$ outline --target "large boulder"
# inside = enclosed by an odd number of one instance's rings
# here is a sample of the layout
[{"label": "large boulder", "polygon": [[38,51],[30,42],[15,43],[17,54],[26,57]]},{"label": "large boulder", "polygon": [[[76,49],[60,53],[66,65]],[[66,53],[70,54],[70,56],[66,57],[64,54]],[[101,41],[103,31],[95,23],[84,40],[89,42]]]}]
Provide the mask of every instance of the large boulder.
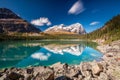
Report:
[{"label": "large boulder", "polygon": [[34,67],[33,71],[34,70],[33,76],[34,74],[34,77],[35,75],[34,80],[54,80],[54,74],[53,70],[47,67],[48,68],[44,67]]},{"label": "large boulder", "polygon": [[109,79],[107,74],[102,72],[101,74],[100,72],[100,77],[99,75],[98,80],[112,80],[110,79]]},{"label": "large boulder", "polygon": [[62,69],[66,70],[68,67],[68,65],[66,63],[62,64],[63,63],[59,62],[54,64],[50,67],[54,69],[54,71],[58,71],[58,70]]},{"label": "large boulder", "polygon": [[14,72],[11,72],[7,75],[6,80],[18,80],[21,79],[19,78],[24,79],[24,76],[18,73]]},{"label": "large boulder", "polygon": [[79,69],[76,68],[72,68],[70,69],[66,72],[66,76],[72,78],[74,77],[78,78],[80,76],[78,75],[82,75]]},{"label": "large boulder", "polygon": [[103,71],[103,66],[99,63],[93,63],[92,66],[92,73],[95,75],[101,74],[99,73]]},{"label": "large boulder", "polygon": [[4,74],[0,76],[0,80],[5,80],[7,76],[8,75]]},{"label": "large boulder", "polygon": [[69,78],[70,77],[64,76],[60,76],[54,79],[57,80],[74,80]]},{"label": "large boulder", "polygon": [[92,67],[91,63],[85,62],[80,64],[80,69],[83,71],[90,71]]},{"label": "large boulder", "polygon": [[33,80],[54,80],[54,73],[49,71],[46,71],[42,73],[38,73]]},{"label": "large boulder", "polygon": [[91,63],[86,62],[88,63],[84,62],[86,63],[81,63],[80,66],[80,68],[82,75],[86,77],[87,76],[91,76],[91,70],[92,66]]}]

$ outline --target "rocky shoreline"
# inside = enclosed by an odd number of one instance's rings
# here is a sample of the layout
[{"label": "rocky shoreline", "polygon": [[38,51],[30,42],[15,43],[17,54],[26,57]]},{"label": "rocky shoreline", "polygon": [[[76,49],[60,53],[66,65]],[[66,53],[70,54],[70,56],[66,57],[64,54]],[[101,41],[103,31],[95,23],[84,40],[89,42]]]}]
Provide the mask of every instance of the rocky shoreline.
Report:
[{"label": "rocky shoreline", "polygon": [[94,61],[92,62],[86,62],[79,64],[81,65],[76,65],[72,66],[65,64],[61,64],[60,62],[56,63],[51,66],[47,67],[43,66],[35,67],[30,67],[22,69],[20,68],[15,68],[5,69],[0,71],[0,80],[120,80],[120,40],[118,41],[113,42],[110,44],[104,45],[100,45],[96,48],[101,51],[104,55],[102,58],[103,60],[99,62]]}]

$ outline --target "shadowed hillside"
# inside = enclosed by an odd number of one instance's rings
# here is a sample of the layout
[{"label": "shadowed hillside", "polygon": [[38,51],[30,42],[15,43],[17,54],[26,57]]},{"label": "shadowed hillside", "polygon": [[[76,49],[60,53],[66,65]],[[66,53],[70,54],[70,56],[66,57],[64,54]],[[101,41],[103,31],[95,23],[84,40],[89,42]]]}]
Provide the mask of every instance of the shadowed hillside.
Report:
[{"label": "shadowed hillside", "polygon": [[120,38],[120,15],[118,15],[114,17],[109,21],[101,28],[92,32],[89,34],[87,36],[88,39],[103,39],[107,41],[108,42],[114,41],[115,40],[119,40]]},{"label": "shadowed hillside", "polygon": [[6,8],[0,8],[0,33],[9,34],[16,33],[20,32],[18,33],[37,33],[41,31],[29,23],[25,20],[24,20],[17,15],[13,12],[10,10]]}]

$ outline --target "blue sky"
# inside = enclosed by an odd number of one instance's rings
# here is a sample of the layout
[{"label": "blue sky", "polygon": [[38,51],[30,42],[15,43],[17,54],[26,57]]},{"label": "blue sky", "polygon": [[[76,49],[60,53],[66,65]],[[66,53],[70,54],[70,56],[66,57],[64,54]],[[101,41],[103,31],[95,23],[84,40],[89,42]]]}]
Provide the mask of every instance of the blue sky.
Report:
[{"label": "blue sky", "polygon": [[82,24],[87,32],[90,32],[99,28],[103,26],[105,23],[106,22],[114,16],[115,16],[118,14],[120,14],[120,0],[0,0],[0,7],[2,7],[10,9],[16,13],[17,14],[24,19],[25,19],[29,22],[31,22],[35,25],[39,27],[41,30],[45,30],[45,29],[54,25],[64,24],[67,25],[73,24],[78,22]]}]

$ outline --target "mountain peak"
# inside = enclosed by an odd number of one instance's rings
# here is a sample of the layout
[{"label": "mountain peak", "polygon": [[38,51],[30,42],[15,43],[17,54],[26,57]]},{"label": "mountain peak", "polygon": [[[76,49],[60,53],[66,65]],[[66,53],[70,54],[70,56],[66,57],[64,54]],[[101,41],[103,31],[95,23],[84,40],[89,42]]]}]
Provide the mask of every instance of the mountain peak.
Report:
[{"label": "mountain peak", "polygon": [[20,17],[18,16],[13,12],[9,9],[5,8],[0,8],[0,19],[20,19]]},{"label": "mountain peak", "polygon": [[81,24],[77,22],[78,23],[72,24],[78,26],[82,26],[82,24]]},{"label": "mountain peak", "polygon": [[8,10],[10,9],[6,8],[2,7],[4,8],[0,8],[0,10],[4,9],[8,9]]},{"label": "mountain peak", "polygon": [[0,8],[0,33],[7,33],[20,32],[24,33],[29,32],[33,32],[36,33],[41,31],[29,23],[25,20],[16,15],[15,13],[10,10],[6,8]]},{"label": "mountain peak", "polygon": [[82,24],[78,23],[73,24],[68,26],[63,25],[65,24],[56,25],[45,30],[44,32],[49,33],[53,32],[51,33],[55,32],[59,33],[62,32],[63,34],[67,32],[67,33],[70,32],[68,33],[81,34],[86,34],[86,32],[83,27]]}]

